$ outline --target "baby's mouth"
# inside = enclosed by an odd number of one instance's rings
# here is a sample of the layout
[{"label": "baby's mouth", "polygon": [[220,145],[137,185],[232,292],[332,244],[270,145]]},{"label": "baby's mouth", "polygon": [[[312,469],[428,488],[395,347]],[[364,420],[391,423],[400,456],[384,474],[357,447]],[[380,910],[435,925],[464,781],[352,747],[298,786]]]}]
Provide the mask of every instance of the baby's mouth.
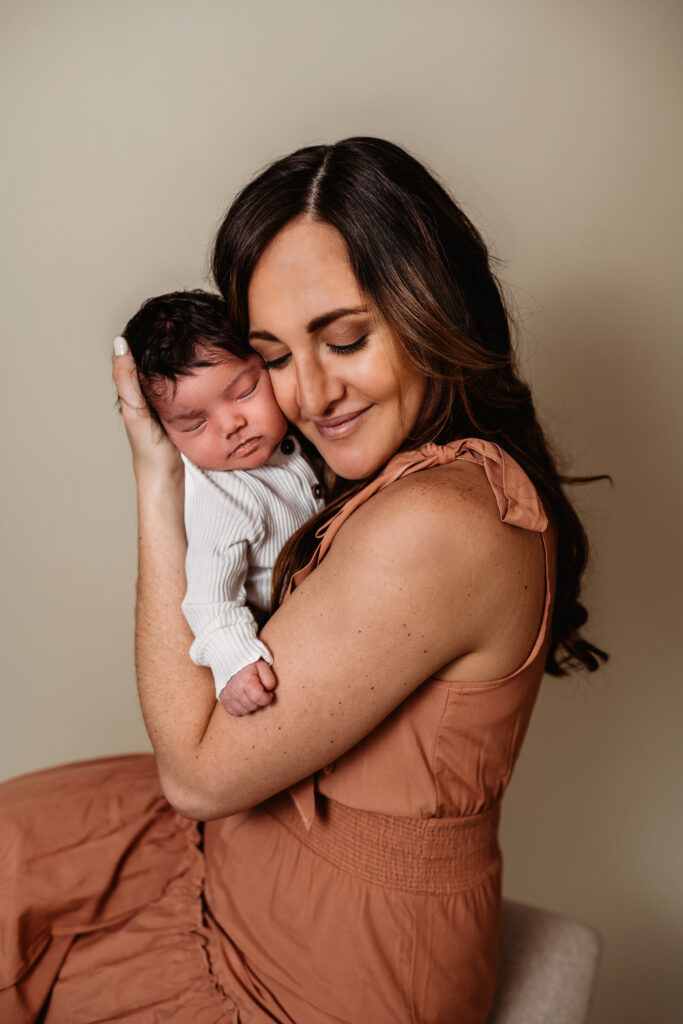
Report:
[{"label": "baby's mouth", "polygon": [[248,455],[257,447],[261,440],[261,436],[256,436],[242,442],[230,453],[229,458],[244,456]]}]

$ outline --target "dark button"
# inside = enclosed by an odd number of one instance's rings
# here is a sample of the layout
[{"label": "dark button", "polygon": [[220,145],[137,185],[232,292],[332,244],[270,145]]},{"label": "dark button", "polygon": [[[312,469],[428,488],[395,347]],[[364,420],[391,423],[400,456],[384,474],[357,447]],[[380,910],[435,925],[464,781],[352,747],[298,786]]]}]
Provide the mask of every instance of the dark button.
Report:
[{"label": "dark button", "polygon": [[319,484],[315,484],[312,489],[314,497],[318,499],[323,497],[323,487]]},{"label": "dark button", "polygon": [[294,452],[295,446],[294,442],[291,438],[287,437],[282,442],[280,446],[281,452],[286,455],[290,455]]}]

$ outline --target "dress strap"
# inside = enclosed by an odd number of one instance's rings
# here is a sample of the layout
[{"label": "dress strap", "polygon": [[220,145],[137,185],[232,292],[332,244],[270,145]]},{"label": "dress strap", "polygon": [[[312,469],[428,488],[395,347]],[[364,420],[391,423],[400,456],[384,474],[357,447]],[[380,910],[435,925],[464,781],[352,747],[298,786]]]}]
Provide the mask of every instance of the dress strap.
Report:
[{"label": "dress strap", "polygon": [[[443,445],[428,443],[418,449],[399,453],[392,458],[374,480],[350,498],[334,516],[320,527],[316,534],[319,543],[310,561],[293,576],[287,591],[287,596],[312,572],[324,557],[338,531],[355,510],[372,496],[402,477],[437,466],[462,461],[480,465],[483,469],[496,500],[501,522],[543,534],[548,529],[548,519],[534,485],[519,464],[497,444],[480,438],[468,438]],[[316,814],[315,791],[315,775],[311,775],[288,790],[306,828],[310,829]]]}]

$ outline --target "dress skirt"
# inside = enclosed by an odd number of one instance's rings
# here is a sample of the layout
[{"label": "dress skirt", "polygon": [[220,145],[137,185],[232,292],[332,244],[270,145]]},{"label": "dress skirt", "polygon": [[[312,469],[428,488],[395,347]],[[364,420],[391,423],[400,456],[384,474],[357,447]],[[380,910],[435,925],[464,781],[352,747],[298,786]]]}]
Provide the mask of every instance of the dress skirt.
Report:
[{"label": "dress skirt", "polygon": [[20,777],[0,786],[1,917],[0,1020],[5,1024],[87,1024],[115,1020],[131,1024],[247,1024],[277,1021],[289,1024],[421,1022],[483,1024],[494,990],[500,879],[494,820],[460,832],[468,838],[454,861],[450,860],[448,826],[420,823],[421,837],[408,836],[415,856],[407,856],[404,831],[411,824],[383,815],[369,815],[322,799],[314,829],[307,831],[287,793],[253,810],[201,825],[177,815],[162,795],[152,755],[135,755],[78,763]]}]

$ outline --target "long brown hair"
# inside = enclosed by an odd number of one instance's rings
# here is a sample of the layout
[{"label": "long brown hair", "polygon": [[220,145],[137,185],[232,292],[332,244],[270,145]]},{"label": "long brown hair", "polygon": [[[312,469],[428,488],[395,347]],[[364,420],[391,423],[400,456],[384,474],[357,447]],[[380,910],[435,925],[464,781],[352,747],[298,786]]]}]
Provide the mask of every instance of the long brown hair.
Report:
[{"label": "long brown hair", "polygon": [[[485,244],[475,227],[425,167],[400,147],[376,138],[351,138],[335,144],[303,148],[269,166],[241,191],[226,214],[217,235],[213,259],[213,273],[238,328],[246,336],[248,329],[247,291],[252,272],[268,244],[285,225],[304,214],[332,225],[343,237],[359,286],[379,315],[395,332],[409,361],[426,379],[425,397],[419,417],[403,448],[415,448],[429,441],[441,444],[474,435],[496,442],[517,460],[533,481],[556,528],[558,540],[557,588],[546,671],[559,676],[575,666],[595,670],[607,655],[580,634],[588,614],[579,599],[581,577],[588,560],[588,541],[579,519],[561,486],[570,479],[560,477],[535,412],[531,392],[518,374],[506,308]],[[315,547],[315,532],[345,499],[368,482],[334,480],[327,507],[295,535],[283,549],[274,574],[274,595],[280,600],[290,576],[309,559]]]}]

